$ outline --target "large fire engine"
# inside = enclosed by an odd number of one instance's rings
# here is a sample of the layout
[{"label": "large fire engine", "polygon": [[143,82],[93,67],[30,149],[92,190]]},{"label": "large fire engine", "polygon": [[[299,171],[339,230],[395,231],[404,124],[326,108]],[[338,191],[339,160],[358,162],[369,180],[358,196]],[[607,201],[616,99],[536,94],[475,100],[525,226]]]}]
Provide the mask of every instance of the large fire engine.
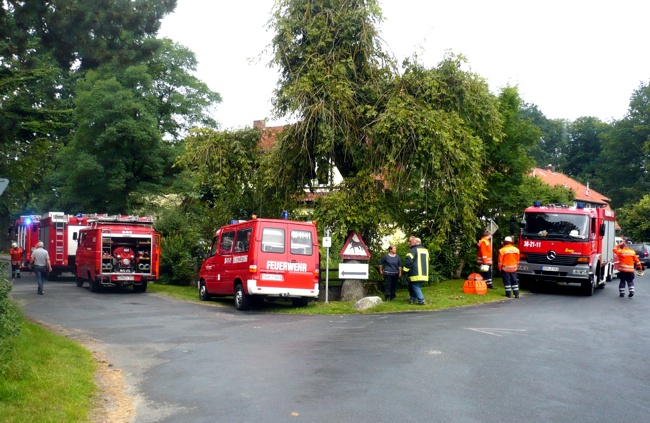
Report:
[{"label": "large fire engine", "polygon": [[89,218],[88,225],[80,230],[75,238],[79,244],[76,253],[76,283],[78,287],[82,287],[85,280],[89,281],[91,291],[95,292],[102,287],[113,287],[132,286],[135,292],[146,292],[148,282],[158,279],[159,272],[160,244],[160,235],[155,233],[153,226],[153,216],[105,215],[94,215]]},{"label": "large fire engine", "polygon": [[31,254],[36,245],[39,240],[39,232],[41,215],[24,215],[15,221],[14,230],[14,240],[24,251],[23,261],[21,264],[21,270],[28,270],[28,264],[31,258]]},{"label": "large fire engine", "polygon": [[607,281],[611,281],[616,271],[613,249],[615,245],[615,212],[607,208],[584,208],[579,202],[575,207],[552,205],[542,206],[537,201],[534,206],[526,209],[520,224],[521,228],[518,246],[521,253],[521,260],[517,273],[520,283],[532,286],[541,281],[560,281],[566,283],[580,283],[585,295],[593,295],[595,287],[604,288]]},{"label": "large fire engine", "polygon": [[44,247],[49,253],[53,271],[48,273],[48,279],[53,280],[59,275],[65,272],[75,272],[75,259],[76,243],[73,239],[74,234],[82,227],[87,225],[87,219],[89,215],[67,215],[61,212],[50,212],[43,215],[33,215],[21,216],[15,223],[15,241],[25,252],[24,260],[21,266],[23,270],[27,269],[33,251],[39,241],[43,241]]}]

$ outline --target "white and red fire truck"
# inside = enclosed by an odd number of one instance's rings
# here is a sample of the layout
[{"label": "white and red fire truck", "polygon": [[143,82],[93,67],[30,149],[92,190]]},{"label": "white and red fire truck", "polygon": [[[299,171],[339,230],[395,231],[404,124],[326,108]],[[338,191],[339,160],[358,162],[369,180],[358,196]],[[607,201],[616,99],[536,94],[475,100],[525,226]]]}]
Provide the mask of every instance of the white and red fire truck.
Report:
[{"label": "white and red fire truck", "polygon": [[75,238],[79,244],[76,253],[76,283],[78,287],[82,287],[85,280],[89,282],[91,291],[95,292],[102,287],[117,287],[132,286],[135,292],[146,292],[148,282],[156,281],[159,275],[160,243],[160,235],[155,233],[153,226],[153,216],[107,215],[94,215],[89,218],[88,226],[81,229]]},{"label": "white and red fire truck", "polygon": [[554,205],[541,206],[537,201],[534,206],[526,209],[520,224],[521,228],[518,244],[521,255],[521,260],[517,273],[520,284],[533,286],[539,282],[548,281],[580,284],[585,295],[593,295],[595,287],[604,288],[607,281],[611,281],[617,271],[613,249],[615,245],[615,212],[607,208],[584,208],[579,202],[576,206]]},{"label": "white and red fire truck", "polygon": [[48,273],[48,279],[53,280],[64,272],[75,272],[75,254],[77,245],[73,238],[75,233],[81,228],[88,224],[88,215],[70,215],[60,212],[50,212],[42,215],[35,215],[21,216],[15,223],[15,241],[25,252],[24,262],[21,268],[27,269],[33,251],[39,241],[43,241],[44,247],[49,253],[52,266],[52,271]]}]

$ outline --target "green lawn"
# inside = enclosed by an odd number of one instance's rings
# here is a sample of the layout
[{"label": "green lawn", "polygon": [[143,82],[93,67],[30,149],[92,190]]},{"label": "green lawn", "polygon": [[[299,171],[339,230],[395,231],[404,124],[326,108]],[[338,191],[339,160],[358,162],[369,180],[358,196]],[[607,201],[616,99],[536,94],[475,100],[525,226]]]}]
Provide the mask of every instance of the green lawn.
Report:
[{"label": "green lawn", "polygon": [[0,376],[0,422],[11,423],[86,422],[92,408],[96,389],[94,378],[96,366],[89,351],[75,342],[66,338],[52,333],[35,324],[23,321],[20,335],[11,341],[12,351],[4,357],[9,359],[3,364]]}]

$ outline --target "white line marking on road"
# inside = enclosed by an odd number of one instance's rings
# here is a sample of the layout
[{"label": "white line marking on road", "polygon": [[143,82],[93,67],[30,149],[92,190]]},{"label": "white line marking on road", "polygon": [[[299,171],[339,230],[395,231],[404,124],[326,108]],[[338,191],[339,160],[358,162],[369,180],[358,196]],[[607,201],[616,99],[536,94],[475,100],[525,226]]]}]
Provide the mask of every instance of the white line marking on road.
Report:
[{"label": "white line marking on road", "polygon": [[518,332],[526,332],[526,329],[516,329],[496,328],[465,328],[465,329],[491,335],[500,337],[504,334],[514,334]]}]

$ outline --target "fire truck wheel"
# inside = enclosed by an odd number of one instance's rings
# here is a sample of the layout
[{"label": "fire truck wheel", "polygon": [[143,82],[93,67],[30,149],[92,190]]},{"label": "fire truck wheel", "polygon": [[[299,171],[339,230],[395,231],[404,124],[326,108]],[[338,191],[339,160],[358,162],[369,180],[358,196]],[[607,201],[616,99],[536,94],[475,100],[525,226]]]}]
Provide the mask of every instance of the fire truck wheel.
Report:
[{"label": "fire truck wheel", "polygon": [[309,301],[308,298],[292,298],[292,303],[294,307],[305,307],[307,306]]},{"label": "fire truck wheel", "polygon": [[238,310],[245,311],[250,310],[251,304],[250,296],[244,292],[244,289],[241,283],[238,283],[235,288],[234,300],[236,309]]},{"label": "fire truck wheel", "polygon": [[76,286],[79,287],[83,287],[84,282],[85,281],[81,278],[76,274],[75,273],[75,278]]},{"label": "fire truck wheel", "polygon": [[141,285],[133,285],[133,291],[135,292],[142,293],[146,292],[147,288],[147,281],[145,281],[140,284]]},{"label": "fire truck wheel", "polygon": [[594,293],[594,277],[592,274],[587,281],[583,282],[581,286],[585,295],[588,296],[592,296]]},{"label": "fire truck wheel", "polygon": [[202,301],[207,301],[211,299],[211,295],[208,292],[204,281],[201,281],[199,287],[199,299]]},{"label": "fire truck wheel", "polygon": [[93,292],[97,292],[100,290],[100,286],[99,282],[93,279],[90,282],[90,291]]}]

